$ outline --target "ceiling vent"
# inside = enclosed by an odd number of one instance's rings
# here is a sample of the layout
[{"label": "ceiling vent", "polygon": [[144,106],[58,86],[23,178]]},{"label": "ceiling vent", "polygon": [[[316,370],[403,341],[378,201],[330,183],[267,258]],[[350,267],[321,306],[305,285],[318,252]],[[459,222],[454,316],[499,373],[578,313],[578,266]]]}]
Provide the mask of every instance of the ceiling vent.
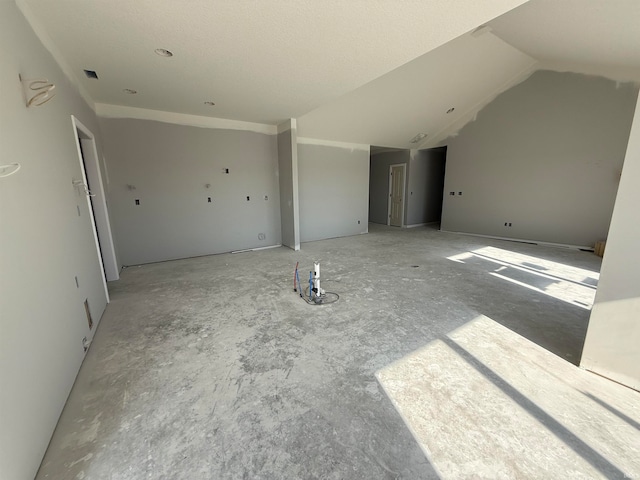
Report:
[{"label": "ceiling vent", "polygon": [[87,78],[92,79],[98,79],[98,76],[96,71],[84,69],[84,72]]},{"label": "ceiling vent", "polygon": [[410,140],[410,143],[414,144],[417,143],[428,136],[427,135],[426,133],[419,133]]}]

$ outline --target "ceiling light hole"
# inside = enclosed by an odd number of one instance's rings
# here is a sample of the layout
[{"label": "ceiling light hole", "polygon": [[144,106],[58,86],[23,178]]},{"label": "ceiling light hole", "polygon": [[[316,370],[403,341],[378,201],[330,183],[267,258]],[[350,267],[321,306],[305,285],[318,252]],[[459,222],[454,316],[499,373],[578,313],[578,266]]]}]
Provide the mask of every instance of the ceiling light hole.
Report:
[{"label": "ceiling light hole", "polygon": [[157,55],[164,57],[172,57],[174,54],[170,51],[166,49],[160,48],[158,48],[154,50]]},{"label": "ceiling light hole", "polygon": [[215,106],[215,103],[211,101],[205,101],[204,104],[208,106]]},{"label": "ceiling light hole", "polygon": [[453,107],[449,108],[446,112],[447,114],[452,113],[455,109],[455,107]]},{"label": "ceiling light hole", "polygon": [[131,95],[139,93],[135,90],[126,88],[127,89],[123,89],[123,92],[127,94],[131,94]]},{"label": "ceiling light hole", "polygon": [[84,69],[84,72],[87,78],[94,79],[98,79],[98,76],[96,71],[92,70]]}]

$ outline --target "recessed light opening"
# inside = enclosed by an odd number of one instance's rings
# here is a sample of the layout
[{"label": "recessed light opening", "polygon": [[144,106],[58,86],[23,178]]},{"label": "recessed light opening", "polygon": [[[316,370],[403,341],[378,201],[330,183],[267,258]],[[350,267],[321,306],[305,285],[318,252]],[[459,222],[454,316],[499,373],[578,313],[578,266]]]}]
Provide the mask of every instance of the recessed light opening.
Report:
[{"label": "recessed light opening", "polygon": [[166,49],[160,48],[156,49],[155,48],[155,53],[160,56],[165,57],[172,57],[173,55],[174,54],[170,51]]},{"label": "recessed light opening", "polygon": [[87,78],[94,79],[98,79],[98,77],[97,72],[92,70],[84,69],[84,72]]},{"label": "recessed light opening", "polygon": [[215,104],[214,102],[210,101],[205,101],[204,104],[208,106],[214,106]]},{"label": "recessed light opening", "polygon": [[455,109],[455,107],[453,107],[449,108],[446,112],[447,114],[452,113]]},{"label": "recessed light opening", "polygon": [[139,93],[135,90],[131,89],[126,88],[128,89],[123,89],[123,92],[127,94],[135,94]]}]

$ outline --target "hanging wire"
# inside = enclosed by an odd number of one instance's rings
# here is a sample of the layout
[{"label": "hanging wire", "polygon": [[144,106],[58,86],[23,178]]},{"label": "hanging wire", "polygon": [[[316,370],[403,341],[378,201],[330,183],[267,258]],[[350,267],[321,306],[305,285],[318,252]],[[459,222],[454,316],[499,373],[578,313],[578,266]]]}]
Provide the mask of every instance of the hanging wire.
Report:
[{"label": "hanging wire", "polygon": [[12,164],[0,165],[0,178],[2,178],[10,176],[16,173],[20,170],[22,164],[18,163],[10,163]]}]

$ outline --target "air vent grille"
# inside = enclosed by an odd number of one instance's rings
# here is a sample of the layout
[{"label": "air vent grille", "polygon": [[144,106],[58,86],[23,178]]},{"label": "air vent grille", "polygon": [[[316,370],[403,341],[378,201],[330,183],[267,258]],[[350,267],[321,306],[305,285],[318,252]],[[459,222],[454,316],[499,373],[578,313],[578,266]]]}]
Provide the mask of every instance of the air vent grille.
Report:
[{"label": "air vent grille", "polygon": [[428,136],[426,133],[419,133],[410,140],[410,143],[417,143]]}]

